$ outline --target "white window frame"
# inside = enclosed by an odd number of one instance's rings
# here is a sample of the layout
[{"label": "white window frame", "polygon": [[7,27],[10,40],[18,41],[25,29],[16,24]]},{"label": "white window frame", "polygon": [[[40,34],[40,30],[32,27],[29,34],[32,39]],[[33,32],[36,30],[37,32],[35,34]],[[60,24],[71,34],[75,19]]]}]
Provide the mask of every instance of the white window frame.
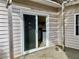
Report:
[{"label": "white window frame", "polygon": [[[22,44],[23,54],[27,54],[30,53],[41,50],[42,49],[49,47],[49,27],[48,29],[49,25],[48,26],[49,22],[49,15],[45,13],[35,12],[25,10],[21,10],[22,19],[23,21],[23,14],[34,15],[36,16],[36,47],[37,48],[26,51],[24,51],[24,26],[23,28],[24,24],[23,26],[24,23],[22,21],[22,27],[21,25],[22,30],[21,30],[23,35],[22,36]],[[37,26],[38,22],[37,24],[38,20],[38,16],[46,16],[46,46],[38,48],[38,32],[37,34],[38,30],[38,24]],[[48,23],[48,24],[47,25],[47,23]]]},{"label": "white window frame", "polygon": [[76,15],[79,15],[79,13],[75,13],[74,16],[74,36],[79,36],[79,35],[76,35]]}]

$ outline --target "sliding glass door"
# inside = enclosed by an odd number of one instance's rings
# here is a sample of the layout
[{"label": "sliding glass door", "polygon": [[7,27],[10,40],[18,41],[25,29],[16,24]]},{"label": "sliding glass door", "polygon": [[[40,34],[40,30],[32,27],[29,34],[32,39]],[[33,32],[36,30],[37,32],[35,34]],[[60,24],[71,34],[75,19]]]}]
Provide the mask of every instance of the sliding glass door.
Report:
[{"label": "sliding glass door", "polygon": [[25,14],[23,15],[24,19],[24,51],[31,50],[29,49],[34,49],[36,46],[36,36],[35,38],[36,34],[35,30],[36,28],[36,23],[35,25],[36,21],[35,22],[36,18],[35,20],[36,17],[33,15],[27,15]]},{"label": "sliding glass door", "polygon": [[30,50],[33,49],[42,47],[46,46],[46,16],[42,16],[36,15],[38,16],[34,15],[23,14],[24,30],[24,51]]}]

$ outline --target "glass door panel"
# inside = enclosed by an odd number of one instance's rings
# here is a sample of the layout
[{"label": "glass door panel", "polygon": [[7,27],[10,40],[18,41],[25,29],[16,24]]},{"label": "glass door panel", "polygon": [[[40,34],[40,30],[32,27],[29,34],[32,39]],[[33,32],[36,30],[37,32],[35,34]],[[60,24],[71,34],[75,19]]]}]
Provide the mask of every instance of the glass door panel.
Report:
[{"label": "glass door panel", "polygon": [[36,16],[32,15],[23,14],[24,22],[24,51],[25,51],[36,48],[36,30],[35,32],[36,28]]}]

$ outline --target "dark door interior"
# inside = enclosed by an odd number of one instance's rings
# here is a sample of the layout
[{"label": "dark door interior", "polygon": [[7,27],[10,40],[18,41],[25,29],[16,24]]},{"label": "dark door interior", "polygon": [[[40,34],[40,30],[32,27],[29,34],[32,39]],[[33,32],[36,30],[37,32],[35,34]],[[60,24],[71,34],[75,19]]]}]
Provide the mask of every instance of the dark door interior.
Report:
[{"label": "dark door interior", "polygon": [[25,14],[23,15],[24,19],[24,51],[31,50],[29,49],[34,49],[36,46],[36,42],[35,33],[36,35],[35,31],[36,23],[35,25],[36,20],[35,22],[35,16],[33,15],[29,15]]},{"label": "dark door interior", "polygon": [[42,47],[47,45],[45,43],[46,39],[46,34],[43,33],[46,33],[46,16],[38,16],[38,47]]}]

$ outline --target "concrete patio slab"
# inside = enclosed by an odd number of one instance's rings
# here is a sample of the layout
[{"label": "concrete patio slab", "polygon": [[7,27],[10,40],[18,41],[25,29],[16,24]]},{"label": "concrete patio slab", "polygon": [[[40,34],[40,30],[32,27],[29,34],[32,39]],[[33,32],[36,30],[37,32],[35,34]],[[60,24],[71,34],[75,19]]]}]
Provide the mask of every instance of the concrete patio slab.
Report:
[{"label": "concrete patio slab", "polygon": [[48,49],[41,50],[37,52],[36,52],[26,55],[23,56],[15,59],[79,59],[79,51],[77,50],[72,49],[68,48],[66,48],[65,52],[63,51],[59,48],[59,51],[56,50],[55,47],[49,47],[51,48],[46,48]]}]

